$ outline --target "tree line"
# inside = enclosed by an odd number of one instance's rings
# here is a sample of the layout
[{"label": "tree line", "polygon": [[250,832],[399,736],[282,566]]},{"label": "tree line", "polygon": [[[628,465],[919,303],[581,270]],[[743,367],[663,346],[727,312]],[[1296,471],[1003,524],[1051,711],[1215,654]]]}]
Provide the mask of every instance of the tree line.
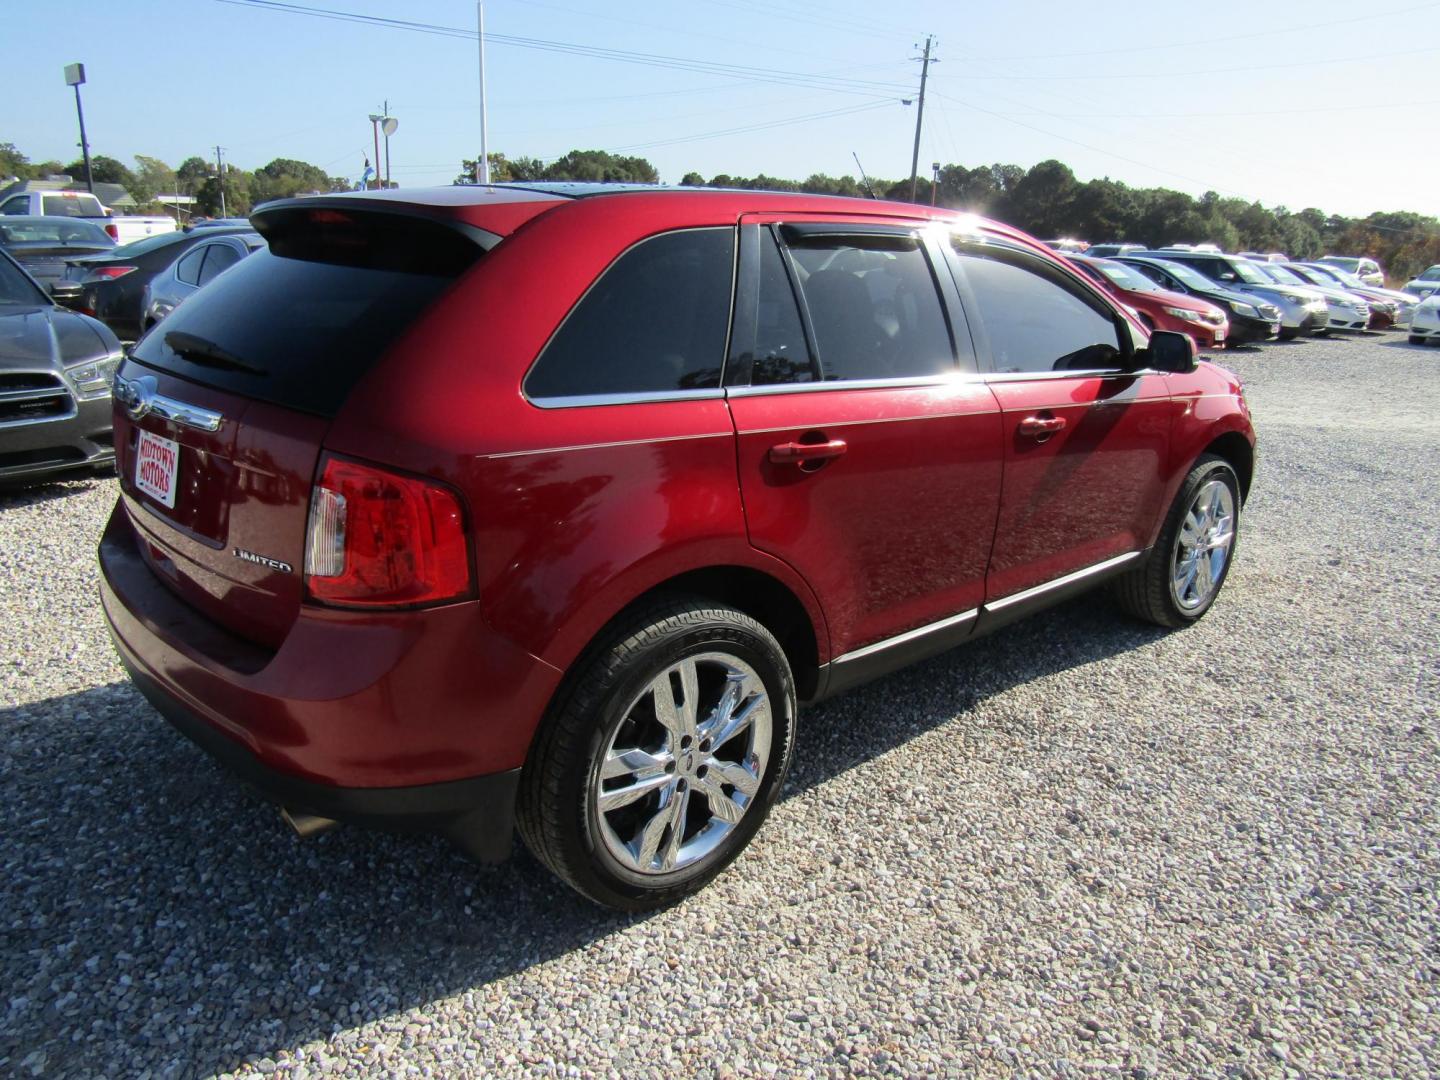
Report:
[{"label": "tree line", "polygon": [[[1212,242],[1227,250],[1281,251],[1303,260],[1326,254],[1365,255],[1379,260],[1392,279],[1403,281],[1440,260],[1440,219],[1405,211],[1373,213],[1364,218],[1351,218],[1310,208],[1293,211],[1209,192],[1197,197],[1169,189],[1133,187],[1108,178],[1080,182],[1068,166],[1052,158],[1025,169],[1014,164],[943,165],[935,185],[928,176],[917,182],[917,201],[984,214],[1042,238],[1074,237],[1092,241],[1121,240],[1149,245]],[[133,169],[111,156],[92,157],[94,180],[123,184],[141,206],[159,208],[158,195],[177,193],[195,196],[197,214],[218,215],[223,184],[226,213],[243,216],[264,200],[305,193],[349,190],[351,182],[306,162],[281,158],[251,172],[226,164],[223,178],[203,156],[192,156],[173,169],[158,159],[137,154]],[[548,163],[536,158],[489,154],[492,181],[585,181],[657,184],[661,174],[647,159],[578,148]],[[685,173],[681,186],[779,190],[906,201],[909,181],[813,174],[800,181],[761,174],[754,176]],[[0,142],[0,178],[32,179],[52,174],[83,175],[83,161],[32,163],[10,143]],[[454,183],[473,183],[476,161],[464,159]]]},{"label": "tree line", "polygon": [[[195,197],[194,213],[213,217],[221,212],[221,193],[223,184],[225,213],[242,217],[262,201],[300,194],[348,190],[352,185],[348,179],[328,175],[320,167],[294,159],[278,158],[251,172],[225,162],[223,178],[214,163],[201,156],[191,156],[174,168],[154,157],[135,155],[133,169],[114,157],[100,154],[91,157],[91,175],[93,182],[120,184],[133,196],[140,210],[160,210],[166,206],[163,196],[186,195]],[[0,181],[10,177],[22,180],[41,179],[51,175],[67,175],[79,180],[84,177],[84,159],[65,164],[55,160],[33,163],[11,143],[0,141]]]},{"label": "tree line", "polygon": [[[1297,259],[1312,259],[1329,253],[1375,257],[1395,280],[1403,281],[1440,260],[1440,219],[1411,212],[1379,212],[1355,219],[1310,208],[1295,211],[1208,192],[1198,197],[1170,189],[1133,187],[1108,178],[1080,182],[1066,164],[1052,158],[1026,169],[1009,163],[968,167],[949,163],[939,170],[937,187],[930,177],[917,182],[918,201],[974,212],[1012,225],[1042,239],[1071,237],[1094,241],[1127,241],[1155,247],[1178,243],[1212,242],[1227,251],[1283,252]],[[492,180],[592,181],[658,183],[659,173],[646,159],[576,150],[548,164],[534,158],[507,159],[503,154],[490,154]],[[863,179],[817,173],[798,181],[762,174],[751,177],[721,173],[708,178],[691,171],[680,180],[682,186],[778,190],[907,201],[910,190],[909,180]],[[455,182],[473,183],[475,160],[466,160]]]}]

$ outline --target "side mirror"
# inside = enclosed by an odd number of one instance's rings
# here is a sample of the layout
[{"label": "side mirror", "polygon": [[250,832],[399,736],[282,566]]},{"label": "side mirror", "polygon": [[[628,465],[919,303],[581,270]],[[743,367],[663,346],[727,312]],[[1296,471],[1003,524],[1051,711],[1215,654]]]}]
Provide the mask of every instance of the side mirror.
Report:
[{"label": "side mirror", "polygon": [[78,282],[68,281],[56,281],[49,284],[48,291],[53,301],[63,306],[72,307],[79,301],[82,293],[82,287]]},{"label": "side mirror", "polygon": [[1151,334],[1148,346],[1136,355],[1141,364],[1160,372],[1182,374],[1196,370],[1194,340],[1187,334],[1157,330]]}]

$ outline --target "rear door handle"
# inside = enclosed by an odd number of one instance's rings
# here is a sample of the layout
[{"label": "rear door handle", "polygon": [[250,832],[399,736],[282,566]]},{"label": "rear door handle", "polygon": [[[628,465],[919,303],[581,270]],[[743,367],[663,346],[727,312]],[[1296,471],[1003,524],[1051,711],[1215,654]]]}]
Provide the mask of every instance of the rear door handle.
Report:
[{"label": "rear door handle", "polygon": [[826,461],[843,455],[848,449],[846,442],[838,439],[824,442],[810,443],[790,442],[772,446],[768,454],[769,461],[776,464],[797,464],[801,465]]},{"label": "rear door handle", "polygon": [[1018,426],[1018,430],[1022,435],[1044,441],[1065,428],[1067,424],[1066,418],[1043,414],[1028,416],[1021,420]]}]

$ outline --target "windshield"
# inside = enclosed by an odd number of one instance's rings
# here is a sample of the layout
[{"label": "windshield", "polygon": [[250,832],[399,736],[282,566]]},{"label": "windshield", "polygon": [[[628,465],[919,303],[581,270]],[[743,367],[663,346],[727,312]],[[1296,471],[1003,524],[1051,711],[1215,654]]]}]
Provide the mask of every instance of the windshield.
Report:
[{"label": "windshield", "polygon": [[1140,292],[1161,292],[1161,287],[1142,274],[1123,264],[1107,260],[1094,263],[1106,277],[1122,289]]},{"label": "windshield", "polygon": [[1433,281],[1440,280],[1440,265],[1436,265],[1430,267],[1419,276],[1419,280],[1428,281]]},{"label": "windshield", "polygon": [[1369,287],[1356,276],[1332,265],[1325,265],[1315,268],[1317,272],[1347,286],[1363,288]]},{"label": "windshield", "polygon": [[1198,272],[1183,264],[1162,260],[1156,260],[1157,264],[1173,277],[1192,288],[1203,291],[1212,291],[1217,287],[1215,283]]},{"label": "windshield", "polygon": [[1271,283],[1256,265],[1245,260],[1235,259],[1227,262],[1242,282],[1254,285],[1265,285]]},{"label": "windshield", "polygon": [[1283,267],[1269,263],[1261,265],[1261,269],[1275,281],[1280,283],[1292,285],[1305,285],[1310,284],[1298,275]]},{"label": "windshield", "polygon": [[8,257],[0,255],[0,304],[22,304],[26,305],[49,304],[49,300]]},{"label": "windshield", "polygon": [[1353,273],[1357,271],[1361,260],[1357,257],[1328,257],[1320,261],[1349,273]]}]

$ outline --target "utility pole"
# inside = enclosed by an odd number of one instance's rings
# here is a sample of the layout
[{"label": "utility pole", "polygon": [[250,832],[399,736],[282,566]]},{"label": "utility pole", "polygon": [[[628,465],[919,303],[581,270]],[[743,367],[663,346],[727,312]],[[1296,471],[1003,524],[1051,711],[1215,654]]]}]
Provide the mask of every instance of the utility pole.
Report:
[{"label": "utility pole", "polygon": [[391,185],[391,179],[389,145],[389,140],[391,132],[391,120],[388,107],[388,98],[383,103],[382,111],[384,118],[383,125],[385,129],[385,180],[384,187],[388,190]]},{"label": "utility pole", "polygon": [[216,156],[220,196],[220,209],[222,218],[227,217],[224,183],[225,178],[222,157],[223,147],[216,145],[214,148]]},{"label": "utility pole", "polygon": [[490,169],[488,161],[485,72],[485,46],[483,0],[477,0],[478,61],[480,100],[480,151],[476,169],[476,182],[487,186],[490,182]]},{"label": "utility pole", "polygon": [[932,184],[931,207],[936,206],[940,175],[941,163],[937,161],[932,163]]},{"label": "utility pole", "polygon": [[913,204],[916,200],[918,174],[918,162],[928,68],[931,61],[932,36],[927,35],[923,57],[922,76],[919,95],[910,184],[910,200]]}]

